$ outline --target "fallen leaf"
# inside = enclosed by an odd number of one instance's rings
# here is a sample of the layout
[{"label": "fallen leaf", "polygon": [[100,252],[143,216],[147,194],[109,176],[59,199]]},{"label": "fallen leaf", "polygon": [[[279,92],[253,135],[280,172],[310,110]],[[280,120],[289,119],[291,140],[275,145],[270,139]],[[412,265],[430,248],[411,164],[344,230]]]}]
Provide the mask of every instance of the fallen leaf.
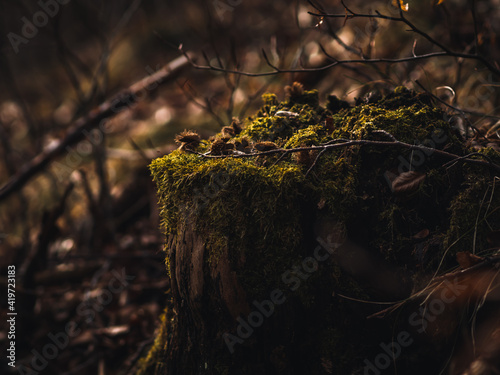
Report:
[{"label": "fallen leaf", "polygon": [[127,325],[123,325],[119,326],[115,326],[107,327],[100,329],[97,331],[98,333],[113,337],[119,335],[127,333],[129,330],[129,326]]},{"label": "fallen leaf", "polygon": [[429,229],[424,229],[413,235],[414,236],[411,238],[417,239],[422,239],[426,238],[429,234],[430,233]]},{"label": "fallen leaf", "polygon": [[417,190],[425,179],[426,175],[422,173],[414,171],[408,171],[401,174],[394,179],[392,183],[392,189],[395,194],[406,194],[411,193]]},{"label": "fallen leaf", "polygon": [[322,197],[318,203],[317,205],[318,209],[321,209],[319,210],[323,209],[324,205],[325,206],[326,201],[324,197]]},{"label": "fallen leaf", "polygon": [[494,247],[500,247],[500,231],[492,231],[487,235],[487,239],[488,243]]},{"label": "fallen leaf", "polygon": [[321,363],[324,369],[328,374],[332,374],[333,372],[333,365],[331,360],[323,357],[321,359]]},{"label": "fallen leaf", "polygon": [[334,125],[333,118],[331,117],[327,117],[325,120],[325,127],[330,135],[334,130]]},{"label": "fallen leaf", "polygon": [[[409,9],[409,5],[407,2],[406,4],[402,1],[404,0],[399,0],[399,4],[402,10],[404,11],[408,11]],[[398,7],[398,0],[392,0],[392,4],[396,7]],[[440,2],[442,1],[444,0],[440,0]]]},{"label": "fallen leaf", "polygon": [[485,260],[484,259],[484,258],[474,255],[469,252],[457,252],[456,257],[457,261],[462,269],[465,269],[475,265]]}]

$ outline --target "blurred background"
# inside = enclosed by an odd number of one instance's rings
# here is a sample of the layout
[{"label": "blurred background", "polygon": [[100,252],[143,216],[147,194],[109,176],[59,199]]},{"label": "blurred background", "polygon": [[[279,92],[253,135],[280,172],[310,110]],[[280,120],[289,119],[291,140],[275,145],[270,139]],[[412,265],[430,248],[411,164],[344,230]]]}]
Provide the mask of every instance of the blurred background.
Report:
[{"label": "blurred background", "polygon": [[[419,91],[427,90],[438,97],[449,114],[459,114],[453,121],[465,122],[497,148],[499,121],[500,78],[475,60],[454,56],[410,60],[402,63],[347,63],[328,69],[317,69],[335,60],[397,59],[441,51],[424,36],[432,37],[448,49],[460,53],[478,53],[499,70],[500,0],[408,1],[405,15],[422,33],[409,32],[405,23],[383,19],[312,16],[309,12],[346,15],[346,10],[340,1],[191,0],[177,1],[145,0],[141,1],[25,0],[0,0],[0,187],[16,178],[26,164],[64,139],[78,118],[84,117],[118,93],[182,55],[178,47],[193,54],[197,64],[225,69],[198,69],[189,63],[155,90],[147,90],[136,103],[125,107],[105,123],[105,129],[77,144],[68,145],[65,153],[29,179],[26,185],[0,201],[0,260],[2,296],[7,295],[7,265],[16,265],[16,363],[19,369],[13,371],[2,354],[2,372],[18,373],[21,365],[44,374],[132,374],[138,360],[153,342],[157,319],[167,302],[169,282],[163,261],[164,242],[157,213],[155,191],[147,166],[152,158],[159,157],[177,148],[173,137],[184,129],[195,129],[204,139],[214,135],[234,117],[245,119],[261,105],[261,94],[269,90],[283,99],[285,86],[300,80],[307,89],[318,89],[322,100],[332,94],[353,104],[404,85]],[[346,0],[345,5],[355,13],[373,14],[375,10],[397,18],[400,12],[393,1]],[[0,337],[1,353],[6,353],[9,345],[7,321],[2,318]],[[273,66],[294,71],[309,68],[306,72],[272,74]],[[0,302],[3,318],[9,306],[5,296]],[[229,69],[258,74],[255,76],[229,74]]]}]

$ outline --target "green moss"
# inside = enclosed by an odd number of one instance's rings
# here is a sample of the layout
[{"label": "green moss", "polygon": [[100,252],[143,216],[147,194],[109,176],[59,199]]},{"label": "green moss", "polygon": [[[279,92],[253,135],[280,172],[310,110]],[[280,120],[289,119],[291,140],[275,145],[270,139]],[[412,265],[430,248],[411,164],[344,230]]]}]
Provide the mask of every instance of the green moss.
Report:
[{"label": "green moss", "polygon": [[490,247],[487,240],[488,235],[492,232],[500,230],[500,195],[494,187],[495,183],[493,175],[490,177],[487,168],[465,167],[469,171],[459,193],[452,200],[450,206],[450,225],[444,240],[444,245],[451,255],[459,251],[464,251],[477,252]]},{"label": "green moss", "polygon": [[326,140],[326,128],[321,125],[311,125],[306,128],[297,130],[294,135],[291,136],[285,144],[283,148],[293,148],[307,146],[319,145],[322,141]]},{"label": "green moss", "polygon": [[287,104],[292,106],[296,104],[303,105],[307,105],[312,108],[317,109],[319,106],[319,100],[318,91],[316,90],[311,90],[309,91],[305,91],[302,95],[298,95],[288,98],[287,103]]},{"label": "green moss", "polygon": [[275,106],[278,104],[278,100],[276,95],[272,93],[266,93],[262,95],[262,99],[264,103],[264,106]]},{"label": "green moss", "polygon": [[234,257],[251,256],[255,263],[260,263],[259,272],[255,274],[249,269],[248,279],[259,279],[275,273],[280,261],[280,252],[284,257],[290,249],[296,248],[301,239],[299,220],[300,216],[300,206],[296,203],[304,198],[306,186],[299,166],[289,163],[284,163],[271,167],[261,167],[252,159],[202,159],[197,155],[175,152],[167,157],[153,161],[151,167],[158,185],[158,193],[160,200],[162,222],[166,235],[176,234],[179,227],[183,212],[195,212],[194,224],[197,231],[206,237],[210,261],[216,261],[222,247],[228,247],[235,252]]},{"label": "green moss", "polygon": [[491,147],[484,147],[477,151],[479,155],[474,155],[471,157],[476,158],[482,160],[486,160],[490,162],[495,164],[500,165],[500,153]]},{"label": "green moss", "polygon": [[433,108],[425,106],[418,102],[413,102],[406,106],[390,109],[384,108],[377,105],[364,105],[356,107],[348,111],[345,110],[333,116],[334,126],[333,138],[367,139],[373,130],[385,130],[401,141],[411,143],[431,138],[432,133],[438,129],[445,132],[449,143],[458,141],[447,123],[443,119],[443,113],[437,108]]},{"label": "green moss", "polygon": [[[312,223],[321,216],[334,217],[346,226],[349,237],[391,259],[413,272],[437,265],[444,254],[448,254],[449,264],[453,264],[452,255],[457,251],[471,248],[474,240],[483,249],[488,231],[499,230],[500,196],[491,189],[493,181],[487,168],[478,168],[465,164],[443,167],[447,161],[429,152],[398,147],[366,145],[331,149],[323,153],[308,151],[301,154],[288,153],[278,160],[278,155],[238,158],[207,158],[178,150],[151,163],[151,172],[157,185],[161,219],[165,235],[177,235],[188,217],[199,236],[205,241],[209,262],[212,266],[218,262],[222,250],[227,249],[235,268],[241,259],[245,259],[245,266],[237,271],[239,280],[251,299],[267,298],[272,287],[279,284],[281,274],[303,258],[307,248]],[[252,142],[271,141],[287,150],[297,147],[319,145],[338,139],[390,140],[387,135],[377,131],[384,130],[399,140],[411,144],[420,144],[461,155],[469,153],[445,119],[444,113],[431,105],[430,98],[401,87],[375,104],[366,104],[351,108],[330,98],[328,109],[319,105],[317,92],[311,90],[280,103],[274,94],[263,95],[264,105],[255,117],[249,117],[238,139],[247,138]],[[393,194],[388,174],[395,176],[411,167],[427,175],[423,184],[410,193],[402,196]],[[349,295],[360,296],[364,293],[356,282],[335,267],[336,273],[319,273],[312,278],[311,285],[321,284],[320,277],[335,280],[331,288],[343,290]],[[342,347],[339,341],[343,328],[328,320],[332,326],[324,331],[332,333],[317,346],[322,350]],[[317,301],[317,289],[307,285],[297,295],[304,307],[313,306]],[[496,150],[483,150],[483,154],[495,161],[500,159]],[[206,153],[211,145],[203,141],[197,151]],[[346,358],[337,357],[343,371],[349,367]],[[422,231],[431,233],[426,239],[420,241],[418,235]]]},{"label": "green moss", "polygon": [[[323,211],[348,224],[365,215],[373,215],[373,226],[370,233],[365,233],[371,245],[384,250],[386,256],[393,251],[411,251],[409,238],[429,222],[425,209],[413,209],[412,226],[405,222],[409,205],[391,194],[390,187],[383,177],[387,171],[412,165],[431,175],[443,163],[430,155],[424,155],[423,166],[417,165],[417,152],[395,147],[378,148],[358,146],[331,150],[319,156],[319,152],[310,152],[308,165],[301,165],[293,155],[287,155],[276,165],[277,156],[253,158],[203,158],[198,155],[176,151],[151,163],[151,170],[158,189],[162,224],[166,235],[176,235],[185,212],[195,213],[193,219],[196,230],[205,238],[210,262],[216,262],[223,248],[229,248],[234,260],[243,256],[250,262],[242,273],[245,285],[256,292],[265,290],[268,276],[278,274],[284,260],[300,253],[300,245],[303,240],[302,225],[304,206],[313,210],[321,200],[324,205]],[[421,96],[405,88],[399,88],[376,104],[368,104],[342,110],[334,114],[319,105],[317,91],[306,91],[303,95],[281,103],[271,94],[263,95],[264,105],[255,118],[249,118],[239,138],[248,137],[254,141],[273,140],[286,149],[303,146],[319,145],[338,138],[388,140],[376,130],[384,130],[403,142],[418,143],[463,154],[464,149],[438,108],[429,106]],[[449,220],[453,228],[458,228],[459,205],[471,198],[470,194],[462,199],[448,192],[450,202],[455,199]],[[414,195],[420,204],[434,205],[432,194],[442,194],[443,190],[438,189],[433,193],[424,189]],[[449,229],[447,243],[453,241],[461,230]],[[296,114],[288,117],[275,114],[279,111],[287,111]],[[199,146],[198,151],[203,152],[210,148],[206,142]],[[305,173],[316,159],[315,167],[306,179]],[[437,178],[430,190],[445,183]],[[330,118],[331,127],[325,125],[325,118]]]},{"label": "green moss", "polygon": [[417,94],[411,90],[403,86],[400,86],[395,89],[393,93],[391,93],[385,97],[382,101],[377,104],[378,106],[383,107],[387,109],[391,109],[398,108],[404,106],[410,106],[416,104],[420,106],[433,106],[432,99],[430,95],[423,93]]},{"label": "green moss", "polygon": [[136,375],[144,375],[160,373],[163,366],[163,357],[166,347],[169,330],[171,327],[171,313],[166,309],[160,317],[160,327],[154,342],[149,351],[146,357],[140,359],[138,363]]},{"label": "green moss", "polygon": [[318,124],[325,115],[327,110],[319,106],[318,92],[315,90],[310,91],[305,91],[302,95],[291,100],[290,97],[287,102],[278,103],[275,94],[263,94],[264,105],[254,118],[249,118],[247,126],[241,134],[241,137],[246,136],[255,141],[277,141],[281,145],[299,129]]}]

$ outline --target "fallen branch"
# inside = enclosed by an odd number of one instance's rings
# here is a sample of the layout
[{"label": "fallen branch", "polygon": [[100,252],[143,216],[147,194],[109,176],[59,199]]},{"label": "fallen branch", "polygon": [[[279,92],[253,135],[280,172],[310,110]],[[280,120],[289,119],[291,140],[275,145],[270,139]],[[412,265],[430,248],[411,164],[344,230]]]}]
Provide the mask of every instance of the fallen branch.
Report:
[{"label": "fallen branch", "polygon": [[[459,269],[431,279],[427,286],[417,292],[414,293],[403,301],[396,302],[391,306],[367,317],[368,319],[373,318],[383,318],[388,314],[393,312],[405,304],[422,299],[421,305],[425,304],[428,298],[447,282],[449,283],[453,280],[459,280],[463,283],[468,280],[464,278],[480,274],[486,270],[491,270],[496,277],[498,273],[498,268],[500,261],[500,257],[498,256],[484,258],[480,263],[479,263],[464,269]],[[469,286],[479,288],[482,286],[475,279],[475,283],[471,282],[465,285],[471,285]],[[489,285],[489,282],[485,284]]]},{"label": "fallen branch", "polygon": [[62,141],[39,154],[26,164],[0,188],[0,202],[14,192],[22,188],[29,180],[42,171],[55,159],[67,153],[67,148],[78,143],[84,138],[84,134],[100,125],[103,121],[113,117],[126,107],[130,106],[137,101],[140,93],[146,90],[151,91],[155,90],[158,86],[170,80],[183,68],[189,65],[189,61],[187,56],[180,56],[153,74],[144,78],[106,101],[87,115],[78,119]]},{"label": "fallen branch", "polygon": [[[191,150],[185,150],[205,158],[228,158],[226,157],[238,158],[253,157],[285,153],[285,154],[306,151],[312,151],[314,150],[321,151],[318,157],[327,150],[361,145],[365,145],[381,147],[399,147],[411,150],[420,150],[440,156],[452,161],[460,161],[472,164],[490,167],[491,169],[500,174],[500,165],[493,163],[489,160],[482,160],[461,156],[455,154],[421,145],[415,145],[399,141],[395,139],[390,141],[378,141],[362,139],[363,140],[350,140],[341,138],[333,140],[321,145],[315,146],[300,147],[289,149],[281,149],[281,148],[265,151],[246,154],[245,153],[229,155],[214,155],[204,154]],[[485,155],[479,154],[483,157],[487,158]]]}]

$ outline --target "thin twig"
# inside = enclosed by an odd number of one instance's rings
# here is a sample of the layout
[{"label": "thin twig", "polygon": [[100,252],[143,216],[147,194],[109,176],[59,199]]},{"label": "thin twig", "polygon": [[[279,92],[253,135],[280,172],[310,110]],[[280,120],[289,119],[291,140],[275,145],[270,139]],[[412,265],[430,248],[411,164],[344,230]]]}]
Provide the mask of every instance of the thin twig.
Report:
[{"label": "thin twig", "polygon": [[448,103],[432,93],[428,90],[416,79],[415,83],[436,100],[453,110],[459,113],[462,117],[468,124],[471,129],[485,139],[485,135],[477,128],[472,124],[465,114],[469,114],[475,116],[500,120],[500,117],[480,113],[472,111],[465,110],[454,106],[449,104]]},{"label": "thin twig", "polygon": [[427,286],[419,291],[414,293],[404,301],[398,302],[388,308],[382,310],[367,317],[368,319],[373,318],[382,318],[405,304],[427,294],[427,298],[431,295],[433,290],[442,283],[448,280],[458,278],[475,272],[486,267],[496,267],[500,261],[500,257],[496,257],[486,258],[482,261],[470,267],[453,271],[440,276],[437,276],[432,279]]},{"label": "thin twig", "polygon": [[[398,1],[399,13],[399,17],[388,16],[376,11],[375,14],[357,13],[348,8],[342,0],[342,2],[347,14],[332,14],[326,13],[315,7],[320,13],[309,12],[312,16],[328,18],[343,18],[346,20],[354,18],[383,19],[403,23],[409,27],[411,31],[421,36],[432,44],[440,49],[441,51],[403,58],[395,59],[377,58],[379,59],[369,59],[337,60],[329,64],[319,67],[311,68],[289,69],[278,68],[275,64],[271,63],[264,50],[262,50],[262,55],[268,66],[273,69],[271,71],[258,73],[245,71],[237,69],[228,69],[223,67],[219,60],[219,66],[212,65],[208,60],[206,65],[197,64],[193,59],[189,58],[190,63],[197,69],[210,70],[234,74],[249,76],[266,76],[284,73],[293,73],[316,72],[330,69],[335,66],[350,63],[397,63],[422,60],[423,59],[446,56],[474,60],[481,62],[490,72],[497,76],[500,76],[500,69],[492,62],[480,55],[453,51],[419,28],[406,18],[399,2]],[[187,52],[182,47],[179,47],[180,52],[186,56]]]},{"label": "thin twig", "polygon": [[470,3],[471,8],[471,12],[473,20],[474,30],[474,38],[475,54],[478,54],[479,52],[478,32],[477,20],[476,13],[476,2],[477,1],[473,0]]},{"label": "thin twig", "polygon": [[[312,68],[286,69],[278,68],[270,63],[265,55],[264,58],[270,67],[275,69],[271,71],[258,73],[254,72],[250,72],[234,69],[227,69],[218,67],[212,64],[202,65],[198,64],[191,56],[189,59],[190,64],[195,68],[201,70],[205,70],[235,74],[251,77],[269,76],[286,73],[297,73],[318,72],[328,70],[338,65],[358,63],[366,64],[375,63],[391,63],[389,64],[414,61],[427,59],[435,57],[454,56],[444,52],[435,52],[413,57],[391,59],[387,58],[367,59],[357,59],[337,60],[329,64]],[[183,49],[181,45],[179,50],[186,57],[189,53]]]},{"label": "thin twig", "polygon": [[31,178],[39,173],[55,159],[65,154],[71,146],[75,145],[83,139],[86,132],[98,127],[104,121],[115,116],[124,108],[128,107],[137,101],[140,93],[145,90],[152,91],[160,85],[172,79],[175,73],[177,73],[188,65],[188,59],[181,56],[171,62],[155,73],[144,78],[121,92],[102,104],[87,115],[78,119],[62,141],[55,146],[45,150],[39,154],[29,162],[25,164],[17,174],[9,179],[0,189],[0,202],[11,194],[24,186]]},{"label": "thin twig", "polygon": [[[223,119],[217,114],[212,105],[210,97],[204,97],[202,103],[196,99],[197,94],[192,86],[187,81],[182,84],[178,83],[179,88],[183,91],[188,100],[196,106],[200,108],[205,111],[213,117],[219,124],[222,127],[226,125]],[[184,88],[185,85],[188,88]]]},{"label": "thin twig", "polygon": [[[420,35],[434,45],[441,49],[446,55],[451,56],[477,60],[481,62],[495,75],[500,76],[500,71],[497,67],[482,56],[478,55],[476,50],[474,54],[456,52],[451,50],[429,35],[417,27],[405,17],[399,2],[397,1],[400,13],[400,17],[395,17],[384,15],[377,11],[375,14],[356,13],[347,8],[343,1],[342,3],[344,6],[351,14],[346,17],[350,18],[355,18],[384,19],[403,23],[410,27],[411,31]],[[346,18],[345,14],[333,14],[308,12],[313,16],[329,18]]]},{"label": "thin twig", "polygon": [[311,166],[308,169],[305,175],[306,178],[315,166],[317,163],[319,159],[322,155],[323,154],[328,150],[326,148],[319,152]]},{"label": "thin twig", "polygon": [[[369,146],[384,147],[399,147],[411,150],[419,150],[430,153],[452,160],[460,160],[472,164],[484,166],[492,168],[495,172],[500,173],[500,166],[489,161],[467,158],[441,150],[436,149],[422,145],[418,145],[402,142],[397,140],[391,141],[357,140],[335,139],[324,144],[315,146],[300,147],[289,149],[278,149],[246,154],[246,153],[230,155],[214,155],[204,154],[191,150],[186,150],[189,152],[204,158],[244,158],[278,154],[281,153],[292,153],[306,151],[312,151],[316,150],[320,151],[347,147],[367,145]],[[342,143],[332,143],[340,141]]]}]

